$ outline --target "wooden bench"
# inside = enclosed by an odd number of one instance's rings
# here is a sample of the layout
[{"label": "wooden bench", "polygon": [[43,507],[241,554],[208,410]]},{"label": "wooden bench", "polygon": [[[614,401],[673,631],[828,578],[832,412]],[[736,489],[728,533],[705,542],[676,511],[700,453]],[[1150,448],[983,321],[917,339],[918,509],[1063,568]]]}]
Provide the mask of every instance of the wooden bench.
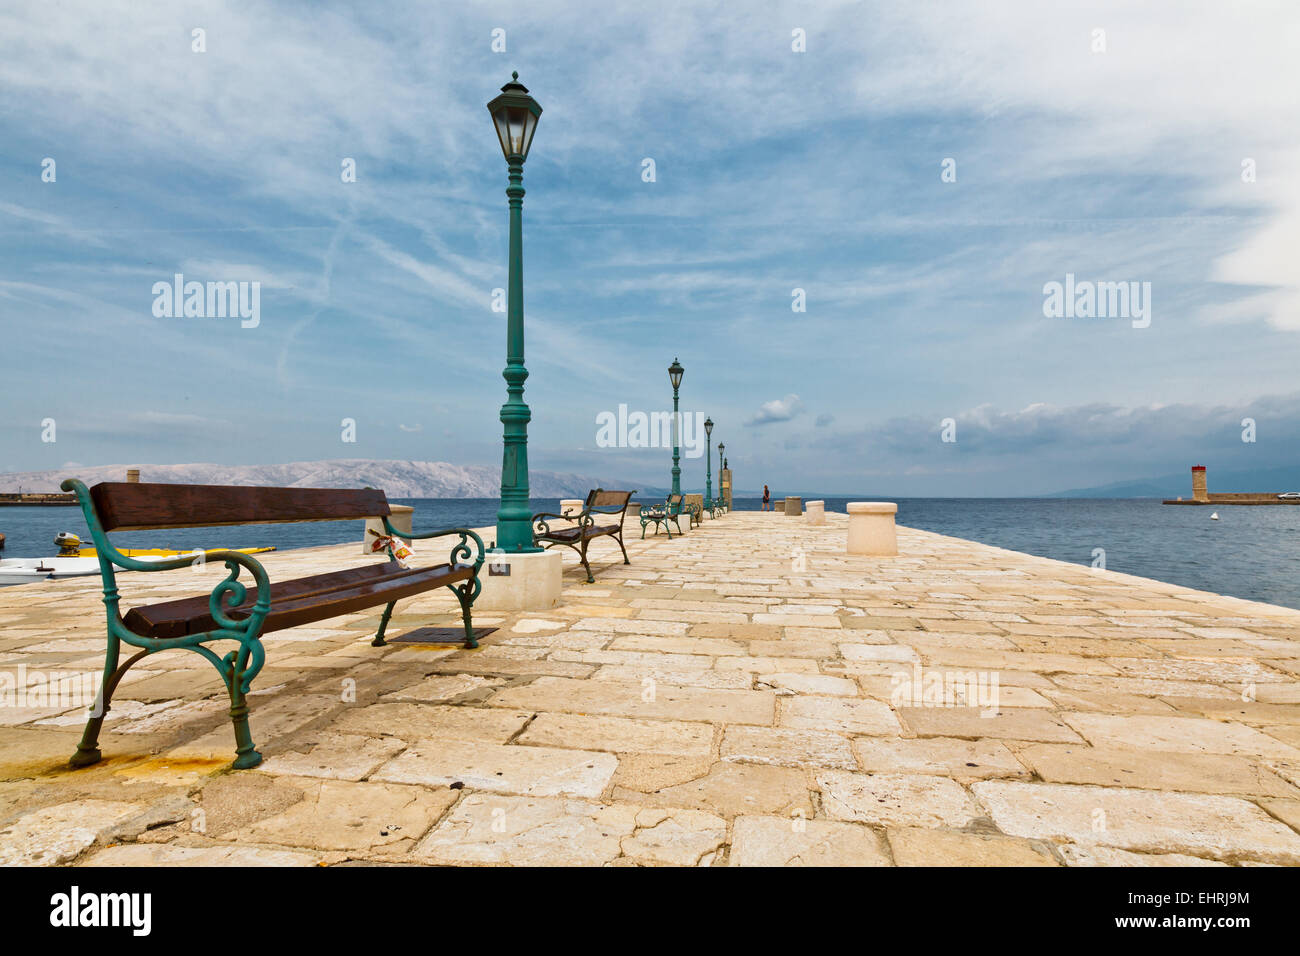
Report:
[{"label": "wooden bench", "polygon": [[[68,479],[60,487],[76,493],[99,556],[107,617],[108,645],[100,692],[71,765],[78,768],[99,762],[98,737],[113,694],[128,669],[139,660],[163,650],[184,649],[198,653],[216,668],[230,696],[237,755],[233,765],[237,770],[256,766],[263,758],[254,748],[248,724],[247,693],[265,661],[261,635],[386,604],[373,645],[382,646],[395,601],[444,586],[454,591],[462,609],[466,647],[475,647],[470,610],[480,590],[479,574],[484,558],[483,541],[466,527],[419,533],[398,532],[389,522],[390,508],[383,490],[313,489],[102,482],[89,489],[78,479]],[[106,533],[116,531],[294,522],[354,520],[380,516],[387,535],[420,539],[459,534],[446,563],[407,569],[393,559],[390,546],[387,562],[272,583],[262,565],[248,554],[230,551],[207,551],[204,561],[223,561],[230,574],[208,594],[133,608],[123,617],[120,613],[115,567],[146,572],[189,567],[196,560],[193,554],[157,561],[143,561],[126,556],[111,544]],[[219,641],[234,641],[237,647],[222,657],[206,644]],[[123,664],[118,665],[123,643],[140,649]],[[237,580],[242,566],[253,578],[253,588]]]},{"label": "wooden bench", "polygon": [[[608,491],[598,488],[590,492],[581,511],[575,514],[538,513],[533,516],[534,542],[548,548],[558,545],[569,547],[576,551],[587,573],[588,583],[595,583],[587,557],[588,544],[594,539],[603,536],[611,536],[618,542],[623,553],[624,564],[630,564],[622,538],[624,518],[631,498],[635,491]],[[618,523],[595,524],[597,516],[618,516]],[[568,527],[551,525],[566,519],[573,523]]]},{"label": "wooden bench", "polygon": [[676,526],[679,535],[683,534],[679,521],[680,516],[684,513],[688,515],[688,529],[694,524],[699,524],[697,510],[685,502],[682,494],[674,495],[670,494],[663,505],[655,505],[648,509],[644,507],[641,510],[640,519],[642,527],[642,538],[644,538],[646,526],[651,523],[655,523],[657,536],[661,524],[671,540],[670,522]]},{"label": "wooden bench", "polygon": [[691,527],[699,527],[702,523],[702,515],[705,509],[704,494],[683,494],[683,510],[689,512],[691,517]]}]

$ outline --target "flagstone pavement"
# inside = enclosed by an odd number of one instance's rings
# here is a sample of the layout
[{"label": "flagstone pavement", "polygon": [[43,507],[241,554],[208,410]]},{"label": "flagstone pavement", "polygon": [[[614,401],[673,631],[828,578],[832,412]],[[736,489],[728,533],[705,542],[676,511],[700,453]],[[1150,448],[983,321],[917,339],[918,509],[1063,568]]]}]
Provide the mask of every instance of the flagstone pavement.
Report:
[{"label": "flagstone pavement", "polygon": [[[100,765],[68,770],[85,710],[11,695],[0,709],[0,864],[317,865],[363,864],[1224,866],[1300,863],[1300,613],[900,527],[897,558],[847,556],[847,515],[831,514],[822,528],[780,514],[730,513],[674,540],[629,533],[630,567],[606,541],[593,546],[597,583],[588,585],[566,549],[564,604],[555,610],[477,617],[476,625],[496,628],[476,651],[426,643],[370,647],[380,609],[266,636],[267,662],[250,698],[252,735],[267,760],[254,771],[228,771],[234,748],[223,688],[209,663],[183,650],[151,656],[127,677],[106,723]],[[99,671],[104,641],[98,577],[0,589],[0,674]],[[224,570],[122,574],[124,605],[210,590]],[[260,555],[273,580],[366,563],[357,544]],[[453,598],[445,591],[399,603],[390,637],[458,623]]]}]

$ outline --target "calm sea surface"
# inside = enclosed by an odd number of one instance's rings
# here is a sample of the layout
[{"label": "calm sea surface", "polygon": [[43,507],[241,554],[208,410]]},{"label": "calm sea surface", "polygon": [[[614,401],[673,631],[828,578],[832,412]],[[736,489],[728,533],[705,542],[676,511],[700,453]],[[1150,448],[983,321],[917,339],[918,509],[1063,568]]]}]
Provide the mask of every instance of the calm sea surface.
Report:
[{"label": "calm sea surface", "polygon": [[[1096,548],[1104,549],[1107,569],[1235,596],[1300,608],[1300,506],[1164,506],[1152,499],[897,499],[899,524],[1089,566]],[[331,522],[120,533],[111,537],[122,547],[167,547],[183,550],[199,547],[245,547],[272,545],[282,549],[361,541],[361,522]],[[1,507],[0,530],[8,536],[3,558],[52,556],[54,534],[66,529],[91,542],[79,508]],[[476,527],[495,524],[497,499],[413,499],[399,501],[416,507],[416,530],[461,526]],[[872,498],[825,498],[827,510],[844,512],[846,501]],[[557,511],[559,500],[533,499],[533,511]],[[736,510],[759,510],[759,499],[736,499]],[[1221,520],[1211,521],[1210,512],[1217,511]]]}]

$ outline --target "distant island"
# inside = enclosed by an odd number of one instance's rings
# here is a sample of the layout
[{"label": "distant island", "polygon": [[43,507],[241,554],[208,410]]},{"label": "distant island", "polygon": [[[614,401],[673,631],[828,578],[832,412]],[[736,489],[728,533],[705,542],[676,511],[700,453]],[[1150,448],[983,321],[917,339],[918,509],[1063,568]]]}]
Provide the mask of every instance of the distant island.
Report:
[{"label": "distant island", "polygon": [[[79,466],[43,471],[0,474],[0,492],[57,492],[62,479],[75,476],[90,484],[102,481],[125,481],[128,468],[139,468],[141,482],[220,484],[252,486],[351,488],[370,486],[384,490],[390,498],[495,498],[500,496],[500,467],[465,466],[433,461],[342,459],[263,465],[225,465],[210,463],[155,465],[137,463],[84,467]],[[643,497],[664,494],[666,489],[620,479],[530,469],[530,494],[539,498],[584,498],[591,488],[637,489]]]},{"label": "distant island", "polygon": [[[1181,496],[1192,497],[1192,482],[1188,472],[1184,470],[1174,474],[1158,477],[1117,482],[1086,488],[1071,489],[1044,496],[1058,498],[1138,498],[1145,497],[1166,499]],[[1215,490],[1222,492],[1255,492],[1261,489],[1273,489],[1277,492],[1300,491],[1300,467],[1289,466],[1240,470],[1216,470],[1214,476]]]}]

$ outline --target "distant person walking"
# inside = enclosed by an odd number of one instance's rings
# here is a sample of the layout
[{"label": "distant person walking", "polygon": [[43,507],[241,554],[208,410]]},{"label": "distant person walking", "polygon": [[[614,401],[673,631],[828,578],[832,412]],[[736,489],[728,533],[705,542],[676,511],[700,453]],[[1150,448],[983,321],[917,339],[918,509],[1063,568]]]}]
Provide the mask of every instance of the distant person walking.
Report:
[{"label": "distant person walking", "polygon": [[766,483],[763,490],[762,505],[761,510],[766,511],[770,509],[770,491]]}]

